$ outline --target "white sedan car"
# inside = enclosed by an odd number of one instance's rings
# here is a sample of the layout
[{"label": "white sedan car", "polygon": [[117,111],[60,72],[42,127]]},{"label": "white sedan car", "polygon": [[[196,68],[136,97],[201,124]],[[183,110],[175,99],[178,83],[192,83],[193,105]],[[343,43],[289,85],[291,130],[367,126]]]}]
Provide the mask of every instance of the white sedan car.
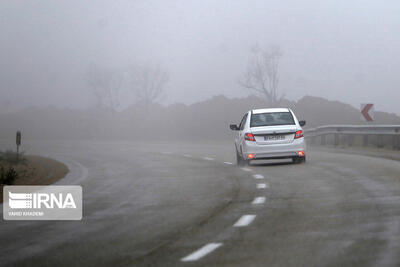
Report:
[{"label": "white sedan car", "polygon": [[247,112],[242,119],[239,126],[235,124],[230,125],[231,129],[237,131],[235,141],[237,160],[238,165],[248,164],[250,160],[271,159],[280,159],[291,158],[296,163],[306,162],[306,146],[301,126],[305,126],[305,121],[299,121],[291,109],[285,108],[271,108],[269,109],[256,109]]}]

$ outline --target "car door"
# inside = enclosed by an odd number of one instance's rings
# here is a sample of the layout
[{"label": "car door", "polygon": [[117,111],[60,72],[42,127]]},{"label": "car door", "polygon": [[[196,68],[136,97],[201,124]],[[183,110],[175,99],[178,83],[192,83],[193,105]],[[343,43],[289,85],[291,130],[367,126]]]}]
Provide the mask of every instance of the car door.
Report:
[{"label": "car door", "polygon": [[237,151],[240,152],[241,145],[243,141],[244,130],[246,121],[247,119],[248,113],[246,113],[243,117],[241,121],[239,126],[239,130],[237,132],[235,140]]}]

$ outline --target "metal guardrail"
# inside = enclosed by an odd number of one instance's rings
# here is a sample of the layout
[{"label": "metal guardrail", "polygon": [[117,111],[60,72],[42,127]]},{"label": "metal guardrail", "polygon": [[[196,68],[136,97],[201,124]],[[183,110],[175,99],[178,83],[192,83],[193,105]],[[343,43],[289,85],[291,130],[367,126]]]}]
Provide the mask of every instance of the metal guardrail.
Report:
[{"label": "metal guardrail", "polygon": [[367,125],[329,125],[325,126],[322,126],[311,129],[306,129],[304,133],[308,136],[315,136],[323,134],[335,133],[352,134],[369,134],[374,135],[379,134],[392,135],[396,135],[400,134],[400,125],[377,125],[373,126]]},{"label": "metal guardrail", "polygon": [[305,138],[307,138],[311,144],[328,145],[332,145],[337,146],[341,145],[350,146],[373,146],[381,148],[386,147],[396,149],[400,149],[400,125],[329,125],[325,126],[322,126],[311,129],[305,129]]}]

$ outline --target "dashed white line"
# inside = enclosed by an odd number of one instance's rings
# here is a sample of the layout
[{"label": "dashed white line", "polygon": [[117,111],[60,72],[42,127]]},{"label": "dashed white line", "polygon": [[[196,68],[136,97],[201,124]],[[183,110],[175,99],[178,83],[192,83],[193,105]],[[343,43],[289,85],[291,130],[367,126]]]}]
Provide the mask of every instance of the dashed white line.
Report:
[{"label": "dashed white line", "polygon": [[190,158],[193,157],[189,154],[185,154],[182,156]]},{"label": "dashed white line", "polygon": [[256,215],[244,215],[232,226],[237,227],[243,227],[247,226],[255,219]]},{"label": "dashed white line", "polygon": [[167,151],[165,152],[161,152],[164,154],[172,154],[172,152]]},{"label": "dashed white line", "polygon": [[265,203],[266,198],[264,197],[256,197],[252,202],[252,204],[257,205],[257,204],[261,204]]},{"label": "dashed white line", "polygon": [[181,259],[181,261],[185,262],[192,261],[196,261],[203,257],[212,252],[222,245],[222,243],[209,243],[196,251]]},{"label": "dashed white line", "polygon": [[204,160],[211,160],[209,161],[214,160],[214,158],[208,157],[203,157]]},{"label": "dashed white line", "polygon": [[229,162],[224,162],[224,164],[233,165],[233,163]]},{"label": "dashed white line", "polygon": [[253,171],[251,169],[247,168],[243,167],[245,168],[240,168],[244,171],[249,171],[247,172]]},{"label": "dashed white line", "polygon": [[264,176],[260,174],[255,174],[252,176],[256,179],[264,179]]},{"label": "dashed white line", "polygon": [[259,183],[261,184],[257,184],[257,189],[262,189],[269,188],[269,184],[267,183]]}]

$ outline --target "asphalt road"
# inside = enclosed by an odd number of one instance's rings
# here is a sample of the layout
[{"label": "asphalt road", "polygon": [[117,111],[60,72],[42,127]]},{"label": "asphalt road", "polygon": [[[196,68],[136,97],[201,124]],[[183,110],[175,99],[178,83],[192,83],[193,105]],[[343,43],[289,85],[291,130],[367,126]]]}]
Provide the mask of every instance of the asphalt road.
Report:
[{"label": "asphalt road", "polygon": [[283,162],[266,163],[262,162],[244,169],[234,166],[234,152],[231,143],[160,143],[156,144],[119,142],[49,142],[27,141],[23,148],[29,153],[51,156],[68,164],[71,173],[57,184],[78,184],[83,186],[84,196],[84,215],[82,221],[0,221],[0,266],[232,266],[400,266],[400,166],[399,161],[370,156],[315,150],[309,150],[307,164],[296,165]]}]

